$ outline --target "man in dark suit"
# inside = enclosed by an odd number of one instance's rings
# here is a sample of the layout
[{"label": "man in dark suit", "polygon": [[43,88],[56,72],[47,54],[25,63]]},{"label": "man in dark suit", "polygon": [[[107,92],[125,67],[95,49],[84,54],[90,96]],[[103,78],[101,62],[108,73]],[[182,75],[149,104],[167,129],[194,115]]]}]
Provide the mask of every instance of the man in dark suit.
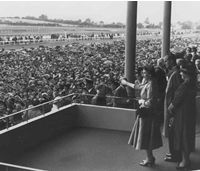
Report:
[{"label": "man in dark suit", "polygon": [[165,93],[164,108],[164,115],[163,134],[164,136],[168,137],[169,149],[169,153],[167,153],[165,159],[163,160],[170,162],[178,162],[181,160],[181,156],[180,152],[175,150],[173,142],[174,142],[174,134],[173,121],[170,117],[170,112],[169,114],[168,108],[174,97],[175,92],[177,88],[178,88],[182,81],[181,77],[179,73],[178,67],[176,66],[176,62],[175,55],[171,54],[165,56],[164,59],[165,65],[168,70],[167,77],[167,84]]},{"label": "man in dark suit", "polygon": [[96,91],[93,84],[93,80],[89,78],[86,78],[85,81],[86,89],[86,93],[85,91],[86,95],[87,93],[86,100],[83,101],[87,104],[91,104],[91,101],[94,96],[94,94],[95,96],[97,92]]},{"label": "man in dark suit", "polygon": [[196,69],[197,79],[197,96],[199,96],[200,94],[200,59],[197,59],[195,62]]},{"label": "man in dark suit", "polygon": [[196,47],[192,47],[192,52],[191,50],[192,57],[191,62],[196,63],[194,62],[198,59],[200,59],[200,56],[197,55],[197,48]]},{"label": "man in dark suit", "polygon": [[164,60],[163,58],[159,58],[157,61],[157,66],[155,68],[155,76],[157,81],[158,87],[158,103],[157,110],[160,121],[160,124],[163,124],[164,118],[164,104],[165,94],[166,84],[167,86],[166,74],[164,68]]},{"label": "man in dark suit", "polygon": [[[117,98],[114,98],[113,107],[127,108],[128,106],[128,94],[125,86],[121,84],[116,88],[116,90],[114,92],[114,96]],[[124,78],[122,78],[126,80],[128,79]]]}]

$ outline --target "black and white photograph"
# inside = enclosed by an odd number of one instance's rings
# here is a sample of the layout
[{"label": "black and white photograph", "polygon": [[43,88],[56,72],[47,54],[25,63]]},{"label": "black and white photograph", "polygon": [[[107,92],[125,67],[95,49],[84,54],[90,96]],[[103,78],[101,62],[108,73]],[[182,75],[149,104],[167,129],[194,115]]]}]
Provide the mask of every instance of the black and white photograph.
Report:
[{"label": "black and white photograph", "polygon": [[200,9],[200,1],[117,1],[92,1],[74,0],[51,1],[42,0],[4,1],[0,0],[0,138],[0,171],[200,171]]}]

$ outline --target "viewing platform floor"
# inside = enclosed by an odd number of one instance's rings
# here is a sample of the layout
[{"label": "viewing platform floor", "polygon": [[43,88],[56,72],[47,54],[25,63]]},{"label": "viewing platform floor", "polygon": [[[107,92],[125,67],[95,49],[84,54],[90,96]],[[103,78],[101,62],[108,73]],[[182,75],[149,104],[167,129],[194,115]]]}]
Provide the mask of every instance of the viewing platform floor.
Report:
[{"label": "viewing platform floor", "polygon": [[[129,137],[130,132],[122,131],[115,131],[103,129],[87,128],[76,128],[69,131],[62,135],[53,138],[33,148],[26,151],[23,155],[19,156],[14,160],[12,162],[13,164],[27,166],[36,168],[45,169],[49,171],[147,171],[151,170],[158,171],[176,171],[176,163],[172,163],[166,162],[162,159],[165,157],[165,153],[168,152],[168,144],[167,139],[163,138],[163,147],[160,148],[154,151],[154,154],[156,158],[156,164],[153,168],[143,167],[138,164],[145,158],[145,151],[137,151],[127,144]],[[196,139],[196,151],[191,155],[192,165],[192,169],[200,169],[200,134],[197,134]]]}]

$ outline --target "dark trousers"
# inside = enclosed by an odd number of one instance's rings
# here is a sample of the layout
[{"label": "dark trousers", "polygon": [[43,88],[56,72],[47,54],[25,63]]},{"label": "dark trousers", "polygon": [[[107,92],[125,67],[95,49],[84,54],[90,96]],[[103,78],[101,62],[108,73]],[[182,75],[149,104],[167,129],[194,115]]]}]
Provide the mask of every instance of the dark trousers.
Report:
[{"label": "dark trousers", "polygon": [[169,149],[170,154],[171,152],[172,158],[174,158],[179,161],[183,160],[182,159],[182,157],[180,156],[182,156],[181,152],[174,149],[174,128],[172,127],[170,128],[169,129],[168,139]]}]

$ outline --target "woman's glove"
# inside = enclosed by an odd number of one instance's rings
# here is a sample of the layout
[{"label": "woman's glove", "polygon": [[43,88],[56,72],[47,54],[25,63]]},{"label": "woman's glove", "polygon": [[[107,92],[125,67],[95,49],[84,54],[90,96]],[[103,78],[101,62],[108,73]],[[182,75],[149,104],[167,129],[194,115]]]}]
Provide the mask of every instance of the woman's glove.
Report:
[{"label": "woman's glove", "polygon": [[141,107],[139,108],[144,107],[146,106],[144,105],[145,101],[144,99],[140,99],[139,101],[138,99],[138,102],[140,106]]},{"label": "woman's glove", "polygon": [[174,105],[171,103],[168,108],[168,111],[171,117],[172,116],[174,115]]},{"label": "woman's glove", "polygon": [[123,85],[127,85],[127,81],[123,79],[121,81],[122,86]]},{"label": "woman's glove", "polygon": [[138,103],[141,105],[144,104],[145,100],[144,99],[140,99],[139,101],[138,99]]}]

